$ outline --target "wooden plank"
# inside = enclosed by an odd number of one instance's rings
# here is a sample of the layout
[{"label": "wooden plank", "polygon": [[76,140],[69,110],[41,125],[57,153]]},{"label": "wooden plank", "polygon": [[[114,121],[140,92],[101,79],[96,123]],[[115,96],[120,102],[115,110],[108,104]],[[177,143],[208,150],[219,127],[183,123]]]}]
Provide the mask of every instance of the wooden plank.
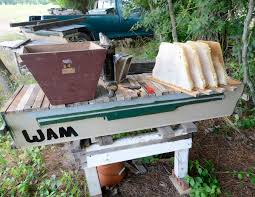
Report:
[{"label": "wooden plank", "polygon": [[40,86],[37,84],[36,84],[32,92],[30,97],[24,107],[23,110],[29,110],[29,109],[31,110],[35,101],[40,90]]},{"label": "wooden plank", "polygon": [[49,109],[50,105],[50,103],[46,95],[45,94],[41,108],[42,109]]},{"label": "wooden plank", "polygon": [[170,92],[169,89],[162,85],[154,81],[150,82],[159,89],[162,93],[162,95],[165,95],[169,93]]},{"label": "wooden plank", "polygon": [[16,108],[15,111],[23,111],[27,102],[28,102],[31,96],[33,96],[32,94],[34,90],[34,89],[36,86],[36,84],[32,84],[31,86],[30,84],[26,92],[21,99]]},{"label": "wooden plank", "polygon": [[11,47],[12,49],[16,49],[23,45],[24,45],[31,41],[31,39],[29,38],[27,39],[26,39],[19,43]]},{"label": "wooden plank", "polygon": [[18,87],[12,95],[1,109],[1,112],[6,112],[7,110],[13,102],[18,94],[19,94],[24,86],[25,85],[22,85]]},{"label": "wooden plank", "polygon": [[[132,145],[132,149],[130,146],[129,148],[129,143],[133,144],[133,142],[127,139],[124,143],[123,141],[123,146],[122,146],[117,149],[113,149],[110,151],[104,151],[93,154],[93,152],[87,152],[87,167],[93,167],[101,165],[105,165],[118,162],[135,159],[154,155],[181,150],[187,149],[191,148],[192,140],[190,137],[189,139],[177,140],[178,141],[162,142],[153,144],[139,145],[139,141],[137,145]],[[107,145],[107,147],[110,147],[115,145],[113,144],[111,145]],[[180,172],[179,175],[183,175]]]},{"label": "wooden plank", "polygon": [[51,19],[41,20],[28,21],[24,22],[10,23],[10,27],[18,27],[31,25],[35,25],[39,23],[41,24],[46,23],[58,21],[58,19],[54,18]]},{"label": "wooden plank", "polygon": [[60,108],[64,108],[65,106],[65,104],[57,105],[52,105],[50,104],[49,108],[52,109]]},{"label": "wooden plank", "polygon": [[87,186],[88,184],[89,193],[91,197],[98,197],[102,196],[102,193],[100,184],[98,176],[96,167],[91,168],[87,168],[85,167],[84,169],[86,178]]},{"label": "wooden plank", "polygon": [[156,96],[162,96],[163,95],[163,91],[161,91],[161,89],[154,85],[155,84],[151,82],[153,81],[148,80],[146,76],[146,75],[143,74],[142,76],[144,79],[144,81],[148,86],[153,88],[155,92]]},{"label": "wooden plank", "polygon": [[189,95],[196,97],[202,94],[198,91],[191,91],[184,89],[180,87],[175,86],[171,84],[169,84],[160,80],[156,79],[151,77],[150,79],[153,81],[157,82],[166,86],[168,86],[172,89],[178,92],[182,92]]},{"label": "wooden plank", "polygon": [[60,27],[70,25],[84,21],[87,18],[83,17],[79,17],[79,18],[72,19],[59,21],[52,22],[41,24],[36,25],[31,27],[32,30],[35,31],[46,29],[48,29],[56,27]]},{"label": "wooden plank", "polygon": [[243,83],[239,81],[231,78],[229,76],[228,80],[228,84],[232,86],[234,86],[242,84]]},{"label": "wooden plank", "polygon": [[14,112],[17,106],[22,98],[26,92],[29,86],[27,85],[26,84],[15,98],[10,106],[7,110],[6,112],[8,113],[10,112]]},{"label": "wooden plank", "polygon": [[132,62],[130,66],[129,73],[130,75],[146,73],[151,73],[155,65],[155,62]]},{"label": "wooden plank", "polygon": [[187,148],[188,149],[176,150],[174,156],[175,154],[174,159],[174,172],[176,177],[179,178],[185,178],[187,176],[188,172],[188,161],[189,149]]},{"label": "wooden plank", "polygon": [[212,88],[213,91],[219,93],[224,93],[226,89],[223,87],[218,87],[216,88]]},{"label": "wooden plank", "polygon": [[36,110],[36,109],[40,109],[40,108],[42,105],[43,100],[45,95],[42,89],[40,87],[39,92],[32,107],[32,108]]},{"label": "wooden plank", "polygon": [[200,92],[200,94],[210,95],[215,94],[215,93],[214,89],[207,89],[201,90],[203,89],[196,89],[198,90],[194,90]]}]

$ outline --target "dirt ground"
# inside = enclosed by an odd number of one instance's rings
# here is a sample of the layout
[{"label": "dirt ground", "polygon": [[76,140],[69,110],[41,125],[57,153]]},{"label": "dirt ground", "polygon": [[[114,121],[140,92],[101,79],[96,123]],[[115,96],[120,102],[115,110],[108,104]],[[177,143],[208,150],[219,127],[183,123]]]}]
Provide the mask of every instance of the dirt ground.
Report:
[{"label": "dirt ground", "polygon": [[[217,172],[217,176],[221,184],[222,194],[221,196],[232,197],[255,197],[255,186],[251,184],[248,179],[240,180],[233,176],[233,171],[246,171],[251,168],[255,169],[255,129],[243,130],[240,134],[227,127],[225,122],[221,119],[214,120],[202,121],[198,123],[197,122],[198,130],[193,139],[193,146],[190,153],[190,160],[198,160],[202,163],[206,160],[211,160],[214,164]],[[131,197],[170,197],[179,197],[179,196],[169,179],[170,172],[172,171],[173,165],[170,161],[170,159],[163,159],[154,164],[147,165],[148,171],[146,174],[141,175],[137,175],[130,173],[118,187],[118,194],[114,196]],[[48,147],[45,152],[45,158],[49,174],[53,173],[57,174],[61,173],[61,169],[70,170],[75,170],[83,176],[82,171],[77,171],[77,166],[72,157],[67,145],[62,145],[60,146],[56,146]]]}]

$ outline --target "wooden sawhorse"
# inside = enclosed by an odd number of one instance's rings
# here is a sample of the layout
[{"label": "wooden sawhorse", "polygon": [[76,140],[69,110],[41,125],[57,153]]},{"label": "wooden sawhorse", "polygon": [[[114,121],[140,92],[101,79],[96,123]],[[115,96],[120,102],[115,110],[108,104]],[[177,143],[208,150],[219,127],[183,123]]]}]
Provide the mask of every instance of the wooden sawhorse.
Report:
[{"label": "wooden sawhorse", "polygon": [[96,167],[102,165],[104,165],[145,157],[171,152],[174,152],[174,167],[173,174],[170,178],[177,190],[182,194],[187,193],[189,190],[183,179],[188,173],[188,160],[189,150],[192,146],[192,133],[197,132],[196,126],[192,123],[184,123],[186,124],[181,124],[178,128],[174,129],[170,126],[158,128],[156,132],[152,132],[131,137],[128,137],[116,140],[111,145],[107,145],[101,146],[98,144],[93,144],[85,149],[79,150],[79,155],[81,162],[82,167],[85,171],[86,179],[91,197],[96,197],[102,196],[102,193]]}]

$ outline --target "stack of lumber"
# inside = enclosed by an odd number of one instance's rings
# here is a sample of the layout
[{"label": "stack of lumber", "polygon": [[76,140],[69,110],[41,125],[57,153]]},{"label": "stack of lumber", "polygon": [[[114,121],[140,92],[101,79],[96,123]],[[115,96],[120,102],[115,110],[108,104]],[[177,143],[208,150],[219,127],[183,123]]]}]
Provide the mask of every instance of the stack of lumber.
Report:
[{"label": "stack of lumber", "polygon": [[224,64],[223,56],[220,44],[218,42],[210,41],[189,41],[185,43],[168,43],[164,42],[160,44],[159,52],[156,59],[156,64],[153,70],[153,80],[156,80],[160,82],[184,91],[196,96],[199,92],[211,91],[224,92],[225,88],[234,85],[240,84],[240,83],[229,78],[227,75]]}]

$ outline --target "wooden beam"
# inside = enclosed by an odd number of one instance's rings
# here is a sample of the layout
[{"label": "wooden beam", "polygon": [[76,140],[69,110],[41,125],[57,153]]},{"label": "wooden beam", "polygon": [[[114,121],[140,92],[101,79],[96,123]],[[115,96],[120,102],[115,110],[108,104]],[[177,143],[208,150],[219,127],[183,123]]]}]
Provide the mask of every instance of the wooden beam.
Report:
[{"label": "wooden beam", "polygon": [[129,75],[135,74],[150,73],[151,73],[155,65],[155,62],[134,62],[132,63],[131,63],[129,71]]},{"label": "wooden beam", "polygon": [[174,162],[174,172],[176,177],[179,178],[183,178],[187,176],[188,172],[188,161],[189,149],[187,148],[185,149],[180,150],[180,149],[175,151]]},{"label": "wooden beam", "polygon": [[83,21],[84,19],[85,21],[85,17],[81,17],[73,19],[59,21],[46,23],[44,24],[39,24],[31,27],[31,30],[36,31],[40,30],[53,28],[55,27],[59,27],[75,24]]},{"label": "wooden beam", "polygon": [[100,184],[97,171],[96,167],[92,167],[94,168],[84,168],[86,179],[87,184],[88,186],[89,192],[91,197],[102,197],[102,193]]},{"label": "wooden beam", "polygon": [[24,22],[10,23],[10,27],[18,27],[32,25],[37,25],[39,23],[41,24],[46,23],[58,21],[60,19],[55,18],[51,18],[53,19],[40,20],[28,21]]},{"label": "wooden beam", "polygon": [[[146,145],[140,146],[133,146],[132,148],[127,145],[123,145],[123,149],[122,146],[115,150],[111,151],[105,153],[105,152],[100,153],[98,150],[96,154],[93,154],[93,152],[87,152],[87,167],[94,167],[102,165],[110,164],[123,161],[135,159],[150,156],[155,155],[181,150],[185,150],[191,148],[192,143],[192,139],[190,137],[189,139],[185,139],[176,141],[165,142],[161,142],[153,144]],[[180,173],[181,177],[184,174],[186,167],[183,171],[179,173],[177,170],[178,176]],[[132,139],[130,142],[127,138],[126,144],[132,143]],[[107,145],[110,146],[114,146],[112,145]],[[180,166],[180,162],[178,165]]]}]

